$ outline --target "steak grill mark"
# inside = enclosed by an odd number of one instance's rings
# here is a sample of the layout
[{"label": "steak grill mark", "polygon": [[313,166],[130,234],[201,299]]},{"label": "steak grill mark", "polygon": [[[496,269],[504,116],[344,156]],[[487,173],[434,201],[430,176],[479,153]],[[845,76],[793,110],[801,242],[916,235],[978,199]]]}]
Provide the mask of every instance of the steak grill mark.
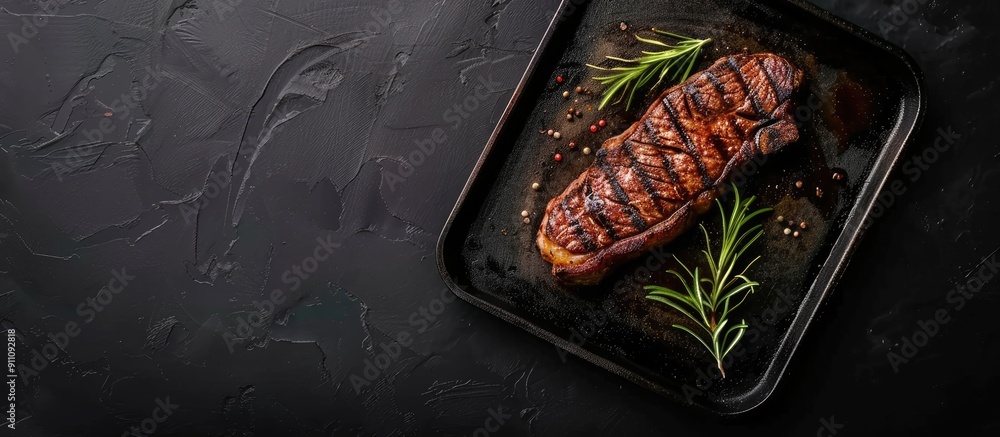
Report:
[{"label": "steak grill mark", "polygon": [[803,74],[786,60],[771,54],[733,56],[716,61],[710,68],[663,92],[641,118],[624,132],[607,140],[597,152],[594,163],[549,204],[538,233],[538,244],[544,258],[553,264],[553,273],[561,279],[582,282],[597,279],[614,264],[641,250],[669,242],[693,223],[696,216],[709,208],[718,188],[733,169],[759,153],[770,153],[797,139],[797,130],[787,111],[791,104],[789,98],[800,84]]}]

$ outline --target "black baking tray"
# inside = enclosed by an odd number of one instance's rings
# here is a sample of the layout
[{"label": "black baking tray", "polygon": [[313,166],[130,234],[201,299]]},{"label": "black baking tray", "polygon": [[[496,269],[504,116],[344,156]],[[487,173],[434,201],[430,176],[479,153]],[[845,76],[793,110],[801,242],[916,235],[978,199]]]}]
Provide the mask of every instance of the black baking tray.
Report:
[{"label": "black baking tray", "polygon": [[[653,391],[722,414],[742,413],[759,405],[772,393],[812,319],[844,269],[891,169],[921,120],[925,104],[920,73],[906,53],[864,30],[803,1],[662,0],[602,1],[563,0],[443,230],[437,249],[438,268],[457,296],[556,345],[552,353],[564,358],[567,351]],[[574,290],[562,286],[550,275],[550,267],[540,256],[533,240],[546,203],[588,166],[594,155],[583,155],[582,147],[594,148],[635,121],[666,85],[646,94],[627,111],[619,105],[597,111],[600,87],[585,63],[601,63],[606,55],[634,56],[643,48],[634,41],[633,31],[648,36],[653,27],[692,37],[714,39],[703,52],[696,70],[704,69],[719,57],[742,52],[774,52],[790,60],[806,73],[794,110],[801,138],[761,164],[745,167],[733,181],[745,194],[759,196],[758,205],[776,209],[765,221],[765,234],[753,249],[762,257],[750,272],[762,285],[740,310],[751,326],[728,365],[726,378],[719,377],[707,352],[671,324],[680,321],[677,314],[644,298],[643,284],[672,284],[664,270],[677,267],[669,253],[696,263],[702,242],[699,232],[692,232],[619,268],[598,286]],[[808,222],[800,237],[785,235],[777,216]],[[715,208],[701,218],[710,230],[720,226]],[[572,122],[564,118],[569,105],[582,110],[585,116]],[[594,135],[588,127],[603,118],[609,125]],[[561,132],[561,140],[541,133],[550,129]],[[531,224],[522,223],[521,210],[529,210]],[[563,154],[562,163],[552,159],[556,152]],[[533,182],[540,182],[541,190],[530,189]],[[836,182],[833,173],[847,175]]]}]

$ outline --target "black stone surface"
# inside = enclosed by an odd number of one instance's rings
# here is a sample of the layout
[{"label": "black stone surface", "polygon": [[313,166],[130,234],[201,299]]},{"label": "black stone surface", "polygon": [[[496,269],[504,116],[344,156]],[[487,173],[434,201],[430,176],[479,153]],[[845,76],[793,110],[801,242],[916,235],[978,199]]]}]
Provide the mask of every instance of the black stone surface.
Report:
[{"label": "black stone surface", "polygon": [[[997,274],[1000,149],[987,133],[997,118],[996,3],[967,0],[815,0],[833,13],[883,35],[912,54],[926,75],[929,108],[923,128],[902,158],[869,231],[836,291],[823,307],[773,398],[749,415],[721,419],[679,406],[575,358],[564,361],[554,347],[458,300],[445,290],[432,257],[437,235],[557,5],[557,1],[296,1],[258,0],[120,1],[0,1],[0,60],[0,305],[4,328],[15,331],[16,430],[3,430],[18,436],[130,435],[233,435],[485,435],[559,435],[882,435],[917,434],[994,435],[1000,427],[996,409],[999,278],[978,285],[972,278]],[[455,110],[487,80],[474,111]]]}]

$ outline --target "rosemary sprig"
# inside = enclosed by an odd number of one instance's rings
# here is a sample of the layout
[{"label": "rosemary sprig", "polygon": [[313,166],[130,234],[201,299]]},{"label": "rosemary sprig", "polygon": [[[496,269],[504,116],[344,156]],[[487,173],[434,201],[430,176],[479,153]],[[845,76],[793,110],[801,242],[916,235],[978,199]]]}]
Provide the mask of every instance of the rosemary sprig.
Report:
[{"label": "rosemary sprig", "polygon": [[684,272],[669,269],[668,273],[678,277],[683,287],[683,292],[660,286],[646,286],[647,298],[670,306],[692,320],[698,329],[676,324],[671,325],[688,333],[700,342],[712,354],[724,379],[723,359],[741,339],[748,326],[742,318],[739,323],[731,324],[729,319],[730,313],[740,306],[759,284],[745,276],[746,272],[759,257],[750,261],[736,274],[740,258],[763,233],[762,224],[743,229],[752,219],[771,210],[764,208],[749,212],[756,196],[743,200],[734,184],[735,200],[733,209],[727,212],[720,201],[716,199],[722,219],[722,239],[717,252],[713,252],[712,242],[704,225],[699,225],[706,240],[706,249],[702,250],[707,264],[707,276],[697,266],[693,270],[677,259]]},{"label": "rosemary sprig", "polygon": [[604,93],[598,109],[603,109],[614,96],[619,95],[617,103],[627,95],[626,110],[630,108],[637,90],[643,87],[653,78],[658,78],[653,87],[659,85],[669,74],[671,79],[681,82],[688,78],[702,47],[712,39],[694,39],[659,30],[653,29],[655,33],[672,37],[680,41],[675,45],[671,45],[655,39],[645,38],[635,35],[636,40],[666,48],[661,51],[642,51],[643,56],[633,59],[626,59],[610,56],[606,59],[627,63],[632,65],[609,68],[586,64],[590,67],[599,70],[613,72],[609,75],[593,78],[600,83],[609,86]]}]

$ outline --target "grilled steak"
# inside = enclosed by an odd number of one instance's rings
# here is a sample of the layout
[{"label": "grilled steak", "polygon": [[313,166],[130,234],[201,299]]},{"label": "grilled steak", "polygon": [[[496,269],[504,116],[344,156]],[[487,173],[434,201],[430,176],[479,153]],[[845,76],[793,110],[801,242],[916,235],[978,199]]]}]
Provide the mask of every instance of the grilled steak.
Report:
[{"label": "grilled steak", "polygon": [[789,113],[791,96],[801,83],[802,73],[785,59],[773,54],[735,55],[720,59],[705,71],[692,75],[687,81],[665,91],[637,122],[620,134],[607,140],[597,152],[595,162],[548,204],[537,235],[537,244],[544,259],[552,264],[553,274],[563,282],[573,284],[596,284],[615,265],[637,256],[645,250],[668,243],[689,228],[699,215],[707,211],[733,170],[759,154],[771,153],[798,139],[798,132]]}]

